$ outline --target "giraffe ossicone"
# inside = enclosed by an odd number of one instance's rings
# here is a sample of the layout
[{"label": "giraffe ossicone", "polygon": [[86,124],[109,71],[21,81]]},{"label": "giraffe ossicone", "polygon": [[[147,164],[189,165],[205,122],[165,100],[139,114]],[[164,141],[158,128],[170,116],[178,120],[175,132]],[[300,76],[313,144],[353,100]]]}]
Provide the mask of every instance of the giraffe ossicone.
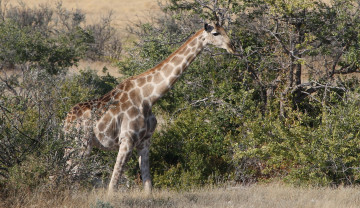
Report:
[{"label": "giraffe ossicone", "polygon": [[[117,184],[121,175],[124,171],[124,167],[130,156],[133,148],[137,148],[139,156],[139,164],[141,171],[141,175],[145,191],[150,193],[152,188],[151,181],[149,161],[149,155],[150,139],[155,129],[157,121],[151,110],[152,106],[170,89],[189,65],[208,43],[220,48],[226,49],[230,53],[234,53],[234,49],[229,38],[222,27],[214,23],[209,24],[205,24],[203,29],[199,30],[180,47],[167,58],[156,66],[141,74],[128,78],[102,97],[91,101],[77,104],[70,110],[66,118],[64,127],[65,135],[74,130],[83,132],[76,139],[84,145],[81,151],[81,155],[89,155],[93,147],[105,150],[114,150],[118,152],[115,164],[109,186],[109,192],[113,191],[117,188]],[[75,150],[73,148],[69,148],[64,152],[68,155]],[[71,158],[67,163],[70,167]]]}]

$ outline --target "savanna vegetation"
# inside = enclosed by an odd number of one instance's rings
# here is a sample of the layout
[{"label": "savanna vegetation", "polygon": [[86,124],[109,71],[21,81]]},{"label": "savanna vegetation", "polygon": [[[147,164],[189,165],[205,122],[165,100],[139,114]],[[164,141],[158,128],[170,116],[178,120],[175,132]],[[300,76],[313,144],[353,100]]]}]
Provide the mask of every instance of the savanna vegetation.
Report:
[{"label": "savanna vegetation", "polygon": [[[86,25],[85,15],[80,11],[66,10],[60,5],[41,6],[31,9],[25,5],[18,7],[7,7],[2,3],[0,15],[0,64],[1,68],[0,99],[0,189],[2,201],[25,191],[44,190],[54,188],[68,190],[69,185],[74,190],[90,188],[100,181],[106,184],[115,162],[115,153],[96,150],[89,158],[81,160],[85,167],[77,178],[69,177],[65,169],[64,147],[71,144],[64,140],[61,131],[62,121],[69,108],[76,103],[103,95],[123,79],[149,69],[164,59],[191,35],[202,26],[204,20],[218,20],[223,24],[237,49],[235,54],[231,55],[222,50],[209,47],[197,58],[170,92],[157,103],[154,112],[161,121],[153,138],[150,158],[154,187],[181,190],[226,183],[247,184],[258,182],[278,181],[299,186],[354,186],[360,184],[360,112],[359,105],[360,89],[358,78],[360,63],[360,5],[358,0],[335,0],[327,2],[308,0],[193,0],[171,0],[162,5],[162,13],[144,23],[133,24],[128,31],[136,40],[123,49],[115,28],[111,27],[111,15],[95,25]],[[107,60],[117,65],[124,77],[100,76],[89,69],[70,76],[67,72],[69,67],[77,64],[80,59]],[[123,180],[124,185],[133,187],[141,184],[135,151]],[[7,200],[6,205],[11,206],[11,200]]]}]

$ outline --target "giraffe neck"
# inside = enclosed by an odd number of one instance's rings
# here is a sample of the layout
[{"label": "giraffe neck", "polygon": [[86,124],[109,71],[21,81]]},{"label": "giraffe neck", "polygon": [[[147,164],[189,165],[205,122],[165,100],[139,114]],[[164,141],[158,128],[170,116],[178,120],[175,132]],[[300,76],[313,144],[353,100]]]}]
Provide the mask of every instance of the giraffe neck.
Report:
[{"label": "giraffe neck", "polygon": [[145,80],[144,83],[138,83],[142,91],[143,99],[149,101],[152,105],[168,91],[174,84],[178,80],[181,75],[187,68],[190,64],[202,50],[206,44],[205,37],[206,33],[203,29],[200,30],[194,35],[189,39],[178,49],[167,58],[155,67],[137,77],[136,78],[138,82],[143,82],[140,80]]}]

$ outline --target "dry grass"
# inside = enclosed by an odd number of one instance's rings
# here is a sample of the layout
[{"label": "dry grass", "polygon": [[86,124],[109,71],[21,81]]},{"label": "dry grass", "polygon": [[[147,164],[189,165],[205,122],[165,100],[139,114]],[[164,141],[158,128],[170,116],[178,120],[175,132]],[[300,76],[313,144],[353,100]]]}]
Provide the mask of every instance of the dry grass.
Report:
[{"label": "dry grass", "polygon": [[[110,75],[115,77],[117,78],[122,76],[122,75],[119,70],[118,67],[114,66],[114,64],[109,62],[101,61],[81,60],[80,60],[77,66],[75,66],[71,67],[69,72],[72,73],[78,73],[80,69],[81,70],[89,69],[96,70],[98,75],[101,76],[106,75],[106,73],[109,73]],[[104,67],[108,69],[107,70],[105,74],[103,71]]]},{"label": "dry grass", "polygon": [[[149,13],[155,14],[160,11],[157,0],[104,0],[100,1],[96,0],[62,0],[63,6],[68,9],[79,9],[85,13],[89,23],[98,21],[99,17],[103,16],[110,11],[114,12],[114,26],[121,29],[126,27],[126,25],[132,22],[136,21],[140,19],[145,19]],[[37,6],[40,4],[48,3],[50,5],[54,5],[54,1],[46,0],[24,0],[25,3],[30,6]],[[18,5],[18,0],[6,0],[12,5]]]},{"label": "dry grass", "polygon": [[54,193],[43,191],[26,195],[21,198],[17,198],[18,202],[13,207],[102,207],[98,205],[110,205],[113,207],[233,207],[240,208],[257,207],[271,208],[276,207],[323,208],[360,207],[360,187],[350,188],[343,187],[335,189],[329,188],[297,188],[276,184],[269,185],[263,185],[243,186],[228,188],[203,189],[186,192],[179,192],[164,190],[155,190],[151,196],[145,197],[141,191],[137,190],[119,192],[111,196],[107,195],[105,190],[101,189],[90,191],[75,191],[71,190]]}]

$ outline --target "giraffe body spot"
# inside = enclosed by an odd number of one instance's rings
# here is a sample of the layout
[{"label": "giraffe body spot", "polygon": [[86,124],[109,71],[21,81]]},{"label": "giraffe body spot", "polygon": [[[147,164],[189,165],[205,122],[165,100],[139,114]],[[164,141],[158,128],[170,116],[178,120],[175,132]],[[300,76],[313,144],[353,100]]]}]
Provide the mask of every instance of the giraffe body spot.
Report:
[{"label": "giraffe body spot", "polygon": [[145,77],[142,77],[138,78],[136,82],[137,82],[137,86],[139,87],[142,87],[146,82],[146,78]]},{"label": "giraffe body spot", "polygon": [[106,125],[111,121],[112,117],[109,113],[105,113],[105,114],[102,119],[102,122]]},{"label": "giraffe body spot", "polygon": [[154,83],[157,84],[158,84],[163,81],[163,78],[160,72],[159,72],[155,74],[154,77]]},{"label": "giraffe body spot", "polygon": [[130,101],[127,101],[121,105],[121,110],[124,111],[125,111],[131,107],[132,105]]},{"label": "giraffe body spot", "polygon": [[121,103],[125,103],[129,98],[127,93],[122,93],[120,100]]},{"label": "giraffe body spot", "polygon": [[177,66],[182,62],[182,58],[178,56],[174,56],[174,58],[170,61],[176,66]]},{"label": "giraffe body spot", "polygon": [[116,115],[120,113],[120,106],[116,105],[112,105],[114,106],[110,106],[110,112],[114,115]]},{"label": "giraffe body spot", "polygon": [[133,83],[131,81],[127,81],[125,84],[124,91],[128,91],[132,89],[133,87]]},{"label": "giraffe body spot", "polygon": [[127,113],[130,118],[134,118],[138,116],[137,115],[139,114],[139,109],[135,107],[131,107],[128,111]]},{"label": "giraffe body spot", "polygon": [[98,136],[99,141],[103,141],[105,136],[103,133],[99,133]]},{"label": "giraffe body spot", "polygon": [[172,66],[169,64],[168,64],[164,65],[164,67],[162,69],[163,74],[164,72],[165,77],[167,77],[171,75],[172,71]]},{"label": "giraffe body spot", "polygon": [[154,89],[154,86],[152,84],[149,84],[145,85],[142,89],[143,93],[143,97],[145,98],[151,95]]},{"label": "giraffe body spot", "polygon": [[139,106],[141,103],[140,90],[136,88],[137,89],[132,90],[129,94],[130,98],[134,105]]},{"label": "giraffe body spot", "polygon": [[147,82],[152,82],[153,76],[152,75],[148,75],[147,78]]},{"label": "giraffe body spot", "polygon": [[103,132],[104,131],[106,126],[104,122],[100,122],[98,125],[98,127],[97,127],[100,132]]}]

